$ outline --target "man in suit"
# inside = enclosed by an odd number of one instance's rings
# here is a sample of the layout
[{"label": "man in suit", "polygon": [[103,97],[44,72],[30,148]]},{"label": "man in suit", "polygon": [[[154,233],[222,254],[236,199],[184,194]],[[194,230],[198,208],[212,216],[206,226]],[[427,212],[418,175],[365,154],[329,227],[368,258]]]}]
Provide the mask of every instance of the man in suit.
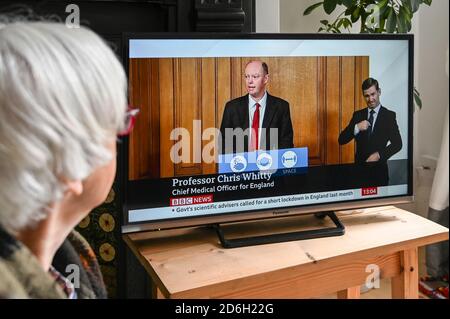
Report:
[{"label": "man in suit", "polygon": [[271,95],[266,91],[266,87],[269,80],[269,75],[267,63],[260,61],[251,61],[246,65],[245,72],[245,81],[248,94],[230,101],[225,106],[220,130],[222,139],[222,153],[253,151],[261,149],[280,149],[293,147],[293,132],[289,106],[288,102],[280,98]]},{"label": "man in suit", "polygon": [[375,183],[382,185],[387,185],[388,181],[388,175],[387,160],[402,148],[402,142],[398,126],[396,120],[396,113],[387,109],[381,105],[380,100],[381,92],[378,81],[372,78],[368,78],[362,84],[362,90],[364,98],[367,104],[367,108],[354,112],[349,124],[339,135],[339,145],[346,144],[355,138],[356,143],[355,164],[364,164],[365,167],[369,167]]}]

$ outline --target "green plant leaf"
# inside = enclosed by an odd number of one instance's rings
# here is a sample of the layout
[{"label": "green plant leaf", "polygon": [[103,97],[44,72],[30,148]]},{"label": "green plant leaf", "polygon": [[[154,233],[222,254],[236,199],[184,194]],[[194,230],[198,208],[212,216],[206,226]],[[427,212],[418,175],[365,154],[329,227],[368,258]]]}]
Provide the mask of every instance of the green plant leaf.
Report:
[{"label": "green plant leaf", "polygon": [[333,25],[331,26],[332,28],[331,29],[333,33],[341,33],[341,32],[337,26]]},{"label": "green plant leaf", "polygon": [[400,7],[403,8],[403,9],[409,18],[409,20],[411,20],[413,15],[412,9],[410,5],[406,5],[408,6],[404,6]]},{"label": "green plant leaf", "polygon": [[432,0],[421,0],[422,2],[420,3],[425,3],[426,5],[431,6],[432,2]]},{"label": "green plant leaf", "polygon": [[350,7],[356,3],[356,1],[352,0],[343,0],[342,3],[345,7],[349,8]]},{"label": "green plant leaf", "polygon": [[380,10],[380,24],[382,19],[383,20],[387,19],[389,12],[390,7],[386,5],[386,6],[381,7]]},{"label": "green plant leaf", "polygon": [[399,33],[406,33],[407,31],[406,20],[405,16],[404,11],[400,10],[399,14],[396,18],[397,24],[397,29]]},{"label": "green plant leaf", "polygon": [[401,6],[399,12],[399,14],[397,18],[397,21],[399,32],[404,33],[408,33],[406,32],[410,31],[411,27],[412,14],[407,7],[403,6]]},{"label": "green plant leaf", "polygon": [[387,0],[381,0],[377,5],[380,9],[386,7],[387,7],[387,5],[389,1]]},{"label": "green plant leaf", "polygon": [[314,10],[318,7],[322,5],[324,3],[322,2],[318,2],[320,3],[316,3],[310,6],[306,9],[305,10],[303,13],[304,17],[306,15],[308,15]]},{"label": "green plant leaf", "polygon": [[401,6],[404,7],[407,11],[408,12],[412,12],[412,7],[411,0],[402,0],[403,5]]},{"label": "green plant leaf", "polygon": [[413,92],[414,100],[414,101],[416,105],[417,105],[419,109],[422,109],[422,101],[420,95],[420,94],[416,88],[415,87]]},{"label": "green plant leaf", "polygon": [[401,13],[403,10],[403,15],[406,22],[411,22],[412,16],[412,15],[411,11],[408,11],[410,10],[403,6],[399,8]]},{"label": "green plant leaf", "polygon": [[378,27],[375,31],[375,33],[383,33],[385,31],[386,19],[380,19],[380,24],[379,29]]},{"label": "green plant leaf", "polygon": [[412,12],[415,13],[419,8],[421,1],[419,0],[410,0]]},{"label": "green plant leaf", "polygon": [[396,15],[393,9],[391,8],[390,7],[389,12],[386,25],[386,32],[389,33],[394,33],[397,23]]},{"label": "green plant leaf", "polygon": [[404,12],[404,20],[405,24],[406,32],[409,32],[411,29],[412,24],[411,23],[413,15],[414,14],[405,7],[402,7]]},{"label": "green plant leaf", "polygon": [[337,0],[324,0],[323,5],[324,9],[327,14],[331,14],[333,12],[337,5]]},{"label": "green plant leaf", "polygon": [[349,29],[347,28],[352,27],[353,24],[352,23],[348,18],[344,18],[343,21],[344,21],[343,24],[344,28]]},{"label": "green plant leaf", "polygon": [[356,7],[356,9],[352,12],[351,17],[351,22],[354,23],[360,18],[360,7]]},{"label": "green plant leaf", "polygon": [[326,26],[327,26],[329,21],[327,20],[320,20],[320,23]]},{"label": "green plant leaf", "polygon": [[406,27],[408,33],[410,31],[412,26],[411,22],[406,21]]},{"label": "green plant leaf", "polygon": [[355,9],[356,9],[356,5],[354,5],[350,7],[345,10],[344,15],[346,16],[350,16]]}]

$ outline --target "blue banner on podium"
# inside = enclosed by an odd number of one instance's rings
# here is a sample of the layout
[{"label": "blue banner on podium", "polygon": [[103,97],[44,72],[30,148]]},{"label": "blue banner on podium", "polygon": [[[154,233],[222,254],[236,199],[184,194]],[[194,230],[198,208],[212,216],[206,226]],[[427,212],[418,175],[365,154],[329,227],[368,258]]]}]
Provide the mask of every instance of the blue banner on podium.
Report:
[{"label": "blue banner on podium", "polygon": [[251,152],[228,154],[223,154],[219,155],[219,174],[224,173],[237,173],[255,171],[260,171],[297,168],[304,168],[308,167],[308,150],[306,146],[302,148],[293,148],[277,150],[262,150]]}]

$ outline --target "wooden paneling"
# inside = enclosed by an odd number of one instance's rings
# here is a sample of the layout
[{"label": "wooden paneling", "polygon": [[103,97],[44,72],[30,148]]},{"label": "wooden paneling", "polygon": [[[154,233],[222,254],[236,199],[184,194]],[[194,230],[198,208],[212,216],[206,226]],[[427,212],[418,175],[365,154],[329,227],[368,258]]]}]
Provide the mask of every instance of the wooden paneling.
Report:
[{"label": "wooden paneling", "polygon": [[220,127],[221,122],[224,108],[225,104],[231,99],[232,93],[232,89],[231,84],[232,80],[231,65],[231,58],[217,58],[215,67],[216,87],[216,121],[217,127]]},{"label": "wooden paneling", "polygon": [[[216,126],[215,116],[216,118],[215,103],[216,90],[215,79],[215,63],[214,58],[206,58],[201,60],[202,80],[201,102],[202,116],[201,118],[202,122],[202,131],[205,135],[202,144],[202,154],[208,157],[208,161],[202,164],[203,174],[214,174],[216,171],[216,167],[214,159],[216,159],[218,154],[216,154],[217,147],[211,148],[209,147],[217,142],[217,137],[214,133]],[[213,161],[209,162],[212,157]],[[203,159],[207,159],[204,156]]]},{"label": "wooden paneling", "polygon": [[129,88],[131,105],[139,107],[141,109],[137,123],[130,137],[130,164],[131,162],[129,175],[136,178],[155,178],[159,177],[159,128],[160,124],[159,113],[159,96],[158,61],[151,59],[141,59],[132,64],[130,68],[130,86]]},{"label": "wooden paneling", "polygon": [[182,152],[187,151],[189,160],[187,162],[183,161],[175,165],[175,175],[193,175],[202,173],[201,160],[201,131],[201,126],[196,125],[201,118],[201,76],[200,63],[199,59],[189,58],[184,59],[175,59],[175,85],[176,89],[175,122],[176,127],[185,130],[190,133],[189,139],[183,139],[183,145]]},{"label": "wooden paneling", "polygon": [[326,65],[326,85],[325,83],[326,98],[326,164],[334,164],[339,163],[340,153],[339,145],[337,141],[340,131],[340,110],[341,92],[340,88],[341,82],[341,76],[340,72],[341,62],[339,57],[328,57]]},{"label": "wooden paneling", "polygon": [[175,103],[174,88],[174,78],[173,67],[174,63],[173,59],[166,58],[166,59],[159,59],[160,77],[160,105],[165,107],[160,107],[160,119],[161,123],[160,128],[160,156],[161,160],[160,173],[160,177],[169,177],[174,176],[174,165],[169,154],[174,143],[170,139],[170,134],[174,126],[174,107]]},{"label": "wooden paneling", "polygon": [[269,67],[269,84],[267,89],[270,94],[280,97],[288,101],[290,105],[291,118],[294,131],[294,147],[308,147],[310,161],[314,164],[320,164],[319,131],[319,119],[322,111],[319,107],[317,90],[319,85],[317,80],[319,63],[317,57],[288,57],[283,59],[275,58],[263,58]]},{"label": "wooden paneling", "polygon": [[245,94],[244,72],[244,70],[241,58],[234,58],[232,59],[231,60],[231,71],[232,79],[231,84],[232,88],[231,90],[232,98],[236,98]]},{"label": "wooden paneling", "polygon": [[356,87],[355,92],[355,105],[357,110],[361,109],[365,107],[366,107],[366,103],[364,99],[362,94],[362,90],[361,86],[363,81],[369,77],[369,57],[365,56],[360,56],[362,57],[355,57],[355,62],[356,66],[355,71],[355,83]]},{"label": "wooden paneling", "polygon": [[[318,84],[316,93],[318,98],[317,101],[318,102],[317,106],[319,110],[321,110],[317,119],[319,123],[320,129],[318,134],[319,136],[319,143],[320,163],[322,164],[326,163],[327,132],[327,115],[326,108],[327,96],[325,88],[327,81],[327,75],[326,71],[327,67],[327,57],[319,57],[318,60],[317,80]],[[314,161],[310,160],[311,164]]]},{"label": "wooden paneling", "polygon": [[[151,166],[149,174],[151,176],[157,176],[159,170],[160,164],[160,154],[157,153],[160,151],[160,135],[159,137],[160,129],[160,109],[159,105],[160,99],[160,92],[159,85],[160,87],[159,74],[159,61],[156,59],[152,59],[150,63],[151,71],[150,83],[150,103],[153,107],[150,108],[149,117],[149,121],[148,125],[151,127],[150,146],[149,145],[150,153],[150,160]],[[153,83],[157,83],[157,85],[151,85]]]},{"label": "wooden paneling", "polygon": [[[355,57],[342,57],[341,60],[341,81],[342,79],[341,90],[342,94],[341,94],[340,117],[340,126],[339,133],[347,126],[351,119],[355,108],[355,98],[354,100],[356,86],[354,81],[355,75]],[[354,160],[354,142],[352,142],[347,144],[340,147],[340,163],[352,163]]]},{"label": "wooden paneling", "polygon": [[[130,102],[142,109],[137,124],[137,129],[130,138],[129,164],[129,179],[137,179],[147,177],[166,177],[184,175],[207,174],[217,172],[215,163],[200,162],[202,151],[215,155],[211,146],[214,141],[211,131],[202,140],[202,134],[206,129],[220,127],[224,106],[229,100],[247,93],[243,76],[246,64],[252,57],[243,58],[190,58],[168,59],[133,59],[130,63]],[[338,145],[338,135],[348,123],[354,111],[365,106],[361,91],[361,83],[369,74],[369,57],[270,57],[258,59],[264,60],[269,66],[269,93],[287,100],[290,104],[291,117],[294,130],[294,147],[308,147],[310,165],[327,165],[354,162],[354,146],[353,142],[343,146]],[[188,162],[173,164],[170,154],[175,142],[170,140],[170,134],[174,128],[184,128],[189,134],[186,146],[182,149],[188,153]]]}]

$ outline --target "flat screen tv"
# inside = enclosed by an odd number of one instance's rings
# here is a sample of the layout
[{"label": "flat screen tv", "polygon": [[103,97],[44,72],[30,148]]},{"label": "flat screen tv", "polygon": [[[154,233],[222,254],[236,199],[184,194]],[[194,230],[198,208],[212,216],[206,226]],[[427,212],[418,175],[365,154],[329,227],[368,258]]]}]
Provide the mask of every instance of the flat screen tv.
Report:
[{"label": "flat screen tv", "polygon": [[412,177],[413,89],[413,35],[325,34],[199,34],[126,34],[125,64],[128,69],[130,106],[140,110],[133,131],[122,143],[124,186],[124,219],[122,229],[123,233],[200,225],[215,225],[230,222],[367,207],[412,201],[413,191]]}]

